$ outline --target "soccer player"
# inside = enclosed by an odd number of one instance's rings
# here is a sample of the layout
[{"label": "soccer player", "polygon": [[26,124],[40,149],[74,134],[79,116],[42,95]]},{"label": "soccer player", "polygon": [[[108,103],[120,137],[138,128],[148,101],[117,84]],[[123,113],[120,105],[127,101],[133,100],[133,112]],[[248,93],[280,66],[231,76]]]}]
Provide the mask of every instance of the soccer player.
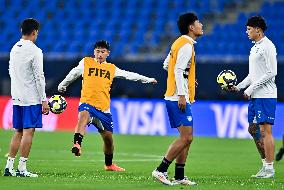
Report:
[{"label": "soccer player", "polygon": [[[26,165],[30,151],[35,128],[42,128],[42,114],[49,114],[49,107],[46,100],[45,85],[45,79],[43,69],[43,55],[42,50],[35,45],[39,30],[40,25],[37,20],[30,18],[24,20],[21,25],[22,38],[14,45],[10,53],[9,69],[9,73],[11,80],[11,92],[13,104],[13,127],[15,131],[11,141],[8,159],[4,172],[4,176],[33,177],[38,177],[38,175],[28,171]],[[15,157],[20,148],[20,157],[18,167],[15,173],[13,168]]]},{"label": "soccer player", "polygon": [[[163,68],[168,71],[167,86],[165,97],[166,106],[171,127],[177,129],[180,135],[169,147],[167,152],[159,166],[152,172],[152,176],[163,183],[167,185],[183,184],[186,185],[195,185],[196,183],[189,180],[184,174],[184,169],[189,149],[193,139],[193,119],[191,111],[191,105],[194,101],[195,95],[195,53],[194,48],[195,40],[203,34],[203,26],[194,13],[187,13],[179,16],[177,23],[181,36],[172,44],[170,52],[164,62]],[[174,160],[176,160],[174,181],[170,181],[168,178],[167,169]]]},{"label": "soccer player", "polygon": [[281,147],[276,155],[276,159],[274,160],[279,161],[282,159],[284,152],[284,134],[282,137],[282,147]]},{"label": "soccer player", "polygon": [[154,78],[149,78],[135,73],[122,70],[117,67],[113,64],[106,62],[106,58],[110,55],[110,44],[106,41],[103,40],[95,42],[94,51],[95,58],[90,57],[86,57],[82,59],[77,67],[73,68],[63,81],[58,85],[58,91],[62,93],[66,91],[67,86],[77,79],[81,74],[83,78],[80,102],[78,110],[79,114],[78,122],[75,129],[74,140],[74,145],[71,151],[77,156],[81,156],[81,145],[83,138],[86,133],[86,125],[93,123],[100,133],[104,143],[105,165],[105,170],[112,171],[126,171],[112,162],[114,149],[112,134],[113,132],[113,123],[112,116],[110,112],[110,91],[113,80],[113,78],[120,78],[135,81],[139,81],[143,83],[158,83]]},{"label": "soccer player", "polygon": [[249,100],[248,113],[249,131],[254,139],[262,159],[263,166],[257,174],[251,176],[258,178],[274,178],[275,172],[273,164],[275,147],[272,132],[272,126],[274,123],[277,99],[277,88],[275,82],[275,77],[277,74],[277,68],[276,49],[274,45],[264,34],[264,32],[267,28],[265,20],[260,16],[254,16],[249,18],[246,24],[247,28],[246,33],[248,34],[248,38],[255,43],[250,52],[249,61],[249,74],[243,81],[236,86],[233,86],[229,91],[239,91],[246,88],[244,92],[244,97]]}]

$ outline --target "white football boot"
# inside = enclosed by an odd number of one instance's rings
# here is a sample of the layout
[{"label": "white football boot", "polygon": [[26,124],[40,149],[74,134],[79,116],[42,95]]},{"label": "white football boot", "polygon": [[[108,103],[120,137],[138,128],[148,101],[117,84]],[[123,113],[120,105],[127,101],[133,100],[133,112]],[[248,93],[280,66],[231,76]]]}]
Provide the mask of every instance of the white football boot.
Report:
[{"label": "white football boot", "polygon": [[168,179],[168,177],[167,172],[160,172],[155,169],[152,173],[152,176],[158,180],[159,181],[166,185],[170,185],[170,186],[174,184]]},{"label": "white football boot", "polygon": [[19,177],[38,177],[38,175],[37,174],[33,174],[33,173],[26,171],[28,170],[21,171],[17,170],[16,172],[16,176]]},{"label": "white football boot", "polygon": [[184,179],[180,180],[176,179],[173,178],[173,182],[172,180],[173,185],[179,185],[177,184],[185,185],[194,186],[192,185],[197,185],[197,183],[193,181],[190,181],[187,176],[184,176]]},{"label": "white football boot", "polygon": [[264,175],[265,171],[265,166],[263,166],[258,172],[257,174],[250,176],[253,178],[258,178]]}]

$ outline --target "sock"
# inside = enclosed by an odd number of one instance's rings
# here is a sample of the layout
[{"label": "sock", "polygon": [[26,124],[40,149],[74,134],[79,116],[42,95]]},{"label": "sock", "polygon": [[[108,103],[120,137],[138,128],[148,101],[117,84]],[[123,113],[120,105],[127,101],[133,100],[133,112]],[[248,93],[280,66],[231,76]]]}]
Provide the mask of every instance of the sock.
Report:
[{"label": "sock", "polygon": [[108,166],[112,165],[113,154],[105,154],[105,165]]},{"label": "sock", "polygon": [[273,164],[273,162],[269,163],[266,163],[266,169],[274,169]]},{"label": "sock", "polygon": [[26,163],[28,159],[29,158],[21,157],[20,156],[18,168],[19,171],[23,171],[27,170],[26,167]]},{"label": "sock", "polygon": [[266,159],[261,159],[262,163],[265,168],[266,165]]},{"label": "sock", "polygon": [[81,147],[81,143],[82,141],[84,136],[79,133],[75,133],[74,136],[74,144],[78,143]]},{"label": "sock", "polygon": [[158,166],[157,170],[160,172],[167,172],[168,168],[172,162],[172,161],[167,160],[165,157],[164,157],[160,165]]},{"label": "sock", "polygon": [[15,158],[9,157],[8,157],[6,165],[5,169],[6,168],[13,169],[14,167],[14,162]]},{"label": "sock", "polygon": [[184,179],[184,170],[185,164],[180,164],[176,163],[175,166],[175,179],[180,180]]}]

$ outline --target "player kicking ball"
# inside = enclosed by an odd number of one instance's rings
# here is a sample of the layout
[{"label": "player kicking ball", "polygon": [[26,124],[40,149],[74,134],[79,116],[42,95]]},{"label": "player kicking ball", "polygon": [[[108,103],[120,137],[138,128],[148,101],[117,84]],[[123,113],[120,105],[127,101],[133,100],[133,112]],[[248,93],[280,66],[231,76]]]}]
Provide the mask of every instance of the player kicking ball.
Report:
[{"label": "player kicking ball", "polygon": [[104,144],[103,150],[105,155],[105,170],[112,171],[126,171],[112,162],[114,149],[112,134],[113,134],[113,122],[110,110],[110,90],[114,78],[120,78],[135,81],[139,81],[143,83],[151,83],[155,84],[158,82],[153,78],[149,78],[135,73],[122,70],[118,68],[113,64],[106,62],[106,58],[110,55],[110,44],[106,41],[103,40],[95,42],[94,51],[95,58],[90,57],[86,57],[82,59],[77,67],[73,68],[62,82],[58,85],[58,91],[62,93],[66,91],[66,88],[80,76],[83,76],[80,103],[78,110],[79,114],[78,118],[78,122],[75,128],[74,140],[74,144],[71,150],[75,156],[80,156],[82,152],[81,147],[83,138],[86,133],[86,126],[93,124],[98,130],[103,140]]}]

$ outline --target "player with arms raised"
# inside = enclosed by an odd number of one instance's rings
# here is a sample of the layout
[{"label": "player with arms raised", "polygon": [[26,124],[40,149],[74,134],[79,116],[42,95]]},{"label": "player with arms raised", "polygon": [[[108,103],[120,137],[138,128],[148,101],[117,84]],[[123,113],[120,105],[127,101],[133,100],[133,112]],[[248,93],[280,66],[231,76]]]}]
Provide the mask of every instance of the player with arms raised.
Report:
[{"label": "player with arms raised", "polygon": [[94,52],[95,58],[87,57],[82,59],[77,67],[73,68],[63,81],[59,84],[58,89],[59,92],[65,92],[68,85],[75,81],[79,76],[83,76],[80,104],[78,110],[79,111],[78,122],[75,129],[74,140],[74,146],[71,148],[76,157],[81,155],[81,145],[83,138],[86,133],[86,126],[91,123],[95,125],[98,129],[104,142],[105,166],[105,170],[114,171],[125,171],[124,169],[112,163],[114,148],[112,135],[113,131],[113,125],[112,116],[110,112],[110,90],[114,78],[120,78],[135,81],[139,81],[143,83],[158,83],[154,78],[149,78],[135,73],[122,70],[118,68],[113,64],[106,62],[106,58],[110,55],[110,47],[107,41],[101,40],[103,41],[97,41],[94,47]]}]

